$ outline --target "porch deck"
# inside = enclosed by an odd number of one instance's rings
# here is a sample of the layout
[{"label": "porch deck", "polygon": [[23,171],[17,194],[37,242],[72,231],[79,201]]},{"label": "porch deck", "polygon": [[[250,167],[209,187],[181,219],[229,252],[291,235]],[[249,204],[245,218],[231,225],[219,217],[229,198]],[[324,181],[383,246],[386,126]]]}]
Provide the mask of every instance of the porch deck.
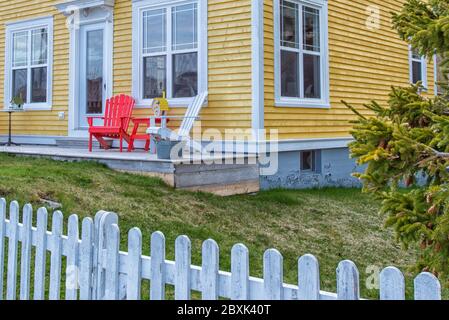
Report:
[{"label": "porch deck", "polygon": [[54,146],[23,145],[21,146],[0,146],[0,153],[4,153],[19,156],[42,157],[63,161],[92,161],[104,164],[114,170],[146,175],[160,178],[174,188],[208,192],[220,195],[230,195],[256,192],[260,190],[259,177],[259,167],[254,156],[249,155],[219,156],[185,158],[176,160],[159,160],[156,155],[141,151],[137,151],[130,153],[126,152],[120,153],[117,149],[105,150],[96,149],[91,154],[86,148],[69,148]]}]

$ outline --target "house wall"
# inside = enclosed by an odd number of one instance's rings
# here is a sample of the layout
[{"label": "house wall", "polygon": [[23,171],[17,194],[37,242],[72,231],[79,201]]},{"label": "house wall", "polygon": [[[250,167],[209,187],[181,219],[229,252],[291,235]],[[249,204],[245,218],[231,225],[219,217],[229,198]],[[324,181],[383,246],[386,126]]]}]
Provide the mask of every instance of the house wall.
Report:
[{"label": "house wall", "polygon": [[[66,20],[64,16],[56,11],[53,5],[61,1],[29,0],[0,0],[0,104],[0,108],[3,108],[4,95],[5,59],[5,40],[6,36],[5,27],[5,23],[32,19],[42,17],[54,16],[54,46],[53,50],[54,54],[53,63],[53,106],[51,111],[27,111],[26,113],[14,114],[13,118],[14,124],[14,134],[41,135],[62,136],[67,135],[67,120],[58,120],[58,112],[65,112],[67,117],[68,105],[68,73],[69,51],[69,34],[66,24]],[[0,134],[6,134],[8,129],[7,114],[0,112]]]},{"label": "house wall", "polygon": [[[280,139],[298,139],[344,137],[349,135],[350,125],[349,121],[356,117],[341,103],[342,99],[355,106],[362,114],[369,115],[368,111],[361,105],[375,99],[381,104],[386,105],[391,86],[406,86],[409,82],[409,70],[408,45],[400,40],[396,32],[392,28],[390,12],[398,10],[403,0],[328,0],[330,87],[330,99],[331,107],[327,109],[320,109],[293,107],[274,107],[275,98],[273,6],[273,0],[264,0],[264,25],[265,35],[264,39],[265,71],[265,123],[266,129],[278,129]],[[368,6],[378,6],[381,11],[381,21],[379,29],[367,29],[366,24],[369,13]],[[433,61],[427,66],[429,94],[434,94],[434,74]]]},{"label": "house wall", "polygon": [[[209,103],[201,115],[201,124],[203,129],[213,128],[224,132],[226,128],[251,128],[251,0],[208,0],[208,67]],[[69,32],[66,26],[66,18],[54,8],[55,4],[62,2],[62,0],[53,1],[21,0],[16,1],[0,0],[0,71],[0,101],[3,101],[4,87],[5,35],[5,23],[47,16],[54,16],[53,106],[51,111],[27,111],[26,113],[14,115],[14,134],[29,135],[68,136],[68,98],[69,86],[68,82],[69,46]],[[132,90],[132,0],[116,0],[114,11],[114,31],[113,74],[114,94],[124,93],[131,94]],[[0,135],[7,133],[7,115],[0,112]],[[135,110],[135,116],[151,116],[152,112],[149,107]],[[186,108],[172,108],[170,115],[183,115]],[[58,112],[66,112],[65,120],[58,120]],[[170,124],[175,127],[179,124],[175,121]],[[19,10],[26,7],[26,10]]]}]

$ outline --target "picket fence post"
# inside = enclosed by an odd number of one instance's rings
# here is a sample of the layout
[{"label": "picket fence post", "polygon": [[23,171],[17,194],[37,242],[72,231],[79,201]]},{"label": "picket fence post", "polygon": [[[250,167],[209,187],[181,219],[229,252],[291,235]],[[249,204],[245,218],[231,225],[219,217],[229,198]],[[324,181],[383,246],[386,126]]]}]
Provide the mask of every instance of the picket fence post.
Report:
[{"label": "picket fence post", "polygon": [[128,300],[141,300],[141,282],[142,262],[141,258],[142,254],[142,233],[138,228],[134,228],[129,231],[128,238],[127,277],[127,292],[126,296]]},{"label": "picket fence post", "polygon": [[191,263],[191,244],[190,239],[186,236],[181,236],[176,239],[175,246],[175,300],[190,300],[191,296],[191,275],[190,271]]},{"label": "picket fence post", "polygon": [[231,300],[248,300],[250,297],[249,270],[249,251],[247,247],[242,244],[237,244],[232,248],[231,257]]},{"label": "picket fence post", "polygon": [[17,276],[17,262],[18,250],[19,228],[19,205],[17,201],[10,202],[9,217],[9,235],[10,233],[8,244],[7,284],[7,294],[6,296],[7,300],[16,300]]},{"label": "picket fence post", "polygon": [[299,289],[298,300],[320,300],[320,284],[319,263],[317,259],[312,255],[307,254],[298,259],[298,285]]},{"label": "picket fence post", "polygon": [[337,270],[337,295],[339,300],[360,300],[359,281],[359,273],[357,267],[352,261],[346,260],[339,263]]},{"label": "picket fence post", "polygon": [[283,300],[283,258],[281,254],[276,249],[270,249],[265,252],[264,257],[264,300]]},{"label": "picket fence post", "polygon": [[432,274],[428,272],[423,272],[416,277],[414,281],[414,296],[415,300],[441,300],[441,286],[439,281],[437,277]]},{"label": "picket fence post", "polygon": [[4,296],[4,267],[5,251],[6,225],[6,206],[7,204],[5,199],[1,197],[0,202],[0,300],[3,300]]},{"label": "picket fence post", "polygon": [[45,300],[45,285],[46,271],[47,243],[48,214],[45,208],[40,208],[37,212],[36,240],[35,272],[34,285],[34,300]]},{"label": "picket fence post", "polygon": [[28,204],[23,207],[22,224],[22,235],[21,258],[20,287],[20,300],[29,300],[30,294],[30,279],[31,265],[30,267],[31,260],[32,238],[32,226],[33,210],[32,205]]},{"label": "picket fence post", "polygon": [[82,237],[81,242],[79,259],[80,269],[79,281],[80,293],[80,300],[92,300],[93,296],[93,275],[94,277],[93,259],[94,251],[93,253],[94,245],[94,221],[90,218],[85,218],[82,223]]},{"label": "picket fence post", "polygon": [[165,257],[166,252],[165,241],[165,237],[163,233],[159,232],[154,232],[151,237],[151,247],[150,251],[151,259],[151,271],[150,294],[150,300],[165,300],[166,269],[165,271]]},{"label": "picket fence post", "polygon": [[401,271],[394,267],[388,267],[383,269],[379,276],[380,294],[380,300],[405,300],[405,280],[403,275]]},{"label": "picket fence post", "polygon": [[219,258],[219,248],[217,243],[213,240],[209,239],[203,243],[202,250],[202,269],[201,276],[202,298],[204,300],[217,300],[218,296],[218,292]]}]

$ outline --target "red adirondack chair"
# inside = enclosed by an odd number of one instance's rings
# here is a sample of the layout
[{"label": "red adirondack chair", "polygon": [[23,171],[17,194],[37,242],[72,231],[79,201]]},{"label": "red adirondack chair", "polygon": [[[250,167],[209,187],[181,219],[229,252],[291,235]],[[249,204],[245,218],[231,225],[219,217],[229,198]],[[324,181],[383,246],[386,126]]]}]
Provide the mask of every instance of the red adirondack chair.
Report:
[{"label": "red adirondack chair", "polygon": [[[106,105],[105,116],[95,117],[87,117],[89,128],[89,151],[92,152],[93,137],[96,138],[104,149],[109,149],[109,146],[103,138],[120,139],[120,152],[123,152],[123,139],[129,143],[130,137],[128,133],[128,129],[135,103],[135,101],[132,97],[122,94],[111,98],[106,101]],[[103,119],[104,122],[103,126],[94,126],[94,119]]]}]

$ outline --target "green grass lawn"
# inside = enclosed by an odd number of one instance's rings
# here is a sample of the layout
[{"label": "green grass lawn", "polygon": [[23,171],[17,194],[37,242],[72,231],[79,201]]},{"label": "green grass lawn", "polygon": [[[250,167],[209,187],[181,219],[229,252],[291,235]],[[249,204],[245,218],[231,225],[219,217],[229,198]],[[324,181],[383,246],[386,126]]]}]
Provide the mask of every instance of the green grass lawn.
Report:
[{"label": "green grass lawn", "polygon": [[[366,298],[378,298],[378,290],[368,290],[365,285],[368,266],[385,267],[392,264],[404,271],[414,262],[414,251],[404,252],[393,240],[392,231],[383,229],[383,219],[378,213],[378,204],[368,196],[355,189],[335,189],[296,191],[277,190],[251,195],[235,196],[224,198],[207,194],[176,191],[156,179],[113,171],[94,163],[67,163],[36,159],[0,155],[0,196],[9,200],[17,200],[22,204],[29,202],[36,208],[42,205],[39,199],[44,198],[62,203],[65,216],[75,213],[81,217],[94,216],[100,209],[119,213],[123,249],[126,249],[126,232],[133,227],[140,227],[144,236],[144,252],[149,252],[149,241],[152,231],[163,231],[167,239],[167,258],[174,259],[174,242],[177,236],[184,234],[189,236],[192,241],[192,262],[201,265],[201,243],[208,238],[216,240],[220,247],[220,265],[222,270],[230,270],[230,250],[235,243],[244,243],[250,251],[251,275],[260,277],[262,273],[262,259],[265,249],[277,248],[284,255],[284,273],[285,281],[293,284],[297,282],[297,258],[306,253],[314,254],[320,261],[322,289],[332,292],[336,291],[335,270],[340,260],[351,259],[356,263],[360,272],[362,296]],[[412,297],[411,287],[413,275],[407,272],[407,297]]]}]

